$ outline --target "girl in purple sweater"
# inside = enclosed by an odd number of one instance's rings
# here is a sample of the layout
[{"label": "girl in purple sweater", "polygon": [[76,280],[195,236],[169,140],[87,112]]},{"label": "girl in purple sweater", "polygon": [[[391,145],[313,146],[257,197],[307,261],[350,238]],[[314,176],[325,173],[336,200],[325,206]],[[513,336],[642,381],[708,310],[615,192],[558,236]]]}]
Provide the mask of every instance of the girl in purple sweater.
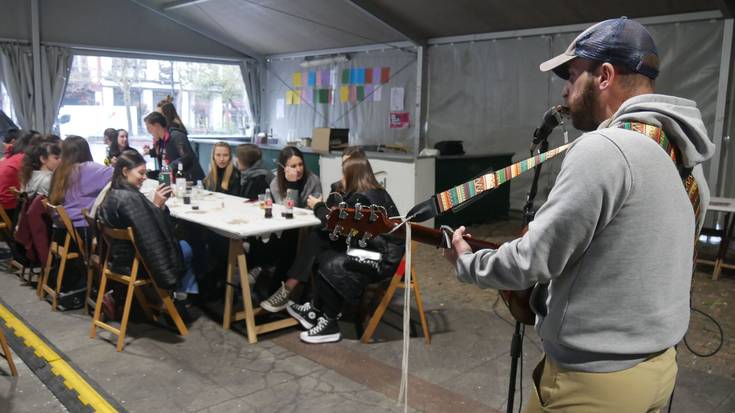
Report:
[{"label": "girl in purple sweater", "polygon": [[[81,209],[90,209],[99,193],[111,180],[113,168],[94,163],[92,157],[88,143],[84,138],[77,136],[69,136],[61,144],[61,163],[54,172],[52,176],[48,200],[50,204],[63,206],[80,236],[80,241],[87,243],[88,237],[88,225],[82,214]],[[72,260],[65,271],[62,288],[62,292],[67,291],[70,299],[65,300],[62,293],[60,305],[68,309],[82,305],[86,282],[83,265],[76,260]],[[54,224],[53,239],[62,243],[67,232],[58,217],[54,217]]]}]

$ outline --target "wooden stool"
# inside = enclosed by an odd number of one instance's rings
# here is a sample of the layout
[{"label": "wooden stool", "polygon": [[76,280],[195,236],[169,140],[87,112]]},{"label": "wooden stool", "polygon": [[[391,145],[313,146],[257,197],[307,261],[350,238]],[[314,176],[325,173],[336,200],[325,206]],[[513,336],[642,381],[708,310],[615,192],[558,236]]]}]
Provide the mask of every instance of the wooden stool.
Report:
[{"label": "wooden stool", "polygon": [[0,347],[2,347],[3,354],[2,355],[7,361],[9,365],[12,377],[18,375],[16,367],[13,360],[11,352],[2,328],[0,328]]},{"label": "wooden stool", "polygon": [[[132,228],[122,229],[112,229],[102,226],[101,232],[107,246],[108,246],[97,296],[90,334],[90,338],[96,338],[96,328],[100,327],[118,336],[116,351],[122,351],[134,294],[148,317],[155,321],[158,317],[151,311],[155,308],[149,304],[144,294],[139,288],[145,285],[152,285],[163,305],[163,310],[169,314],[181,335],[186,335],[188,331],[169,294],[158,287],[147,269],[136,244]],[[105,293],[108,279],[125,285],[127,290],[126,297],[119,329],[105,323],[100,320],[103,299]],[[119,274],[109,270],[109,263],[112,240],[131,242],[135,250],[135,256],[132,262],[130,274]],[[142,276],[138,274],[141,264],[148,275]]]},{"label": "wooden stool", "polygon": [[[362,343],[369,343],[385,311],[391,302],[395,293],[398,288],[406,288],[404,278],[406,266],[404,257],[398,267],[380,303],[371,317],[367,327],[361,338]],[[426,344],[430,344],[431,339],[425,314],[417,276],[413,264],[411,267],[411,280],[410,287],[413,291]]]},{"label": "wooden stool", "polygon": [[103,255],[102,250],[103,243],[100,240],[101,227],[98,221],[90,215],[88,210],[85,208],[81,211],[88,224],[88,230],[93,232],[90,237],[90,245],[84,250],[88,253],[83,257],[87,267],[87,283],[84,306],[85,312],[89,312],[89,308],[94,308],[95,304],[95,300],[91,296],[91,292],[93,285],[94,278],[100,279],[102,272],[102,265],[101,256]]},{"label": "wooden stool", "polygon": [[[42,300],[47,293],[52,297],[52,311],[56,311],[64,274],[68,260],[83,258],[84,243],[80,240],[80,236],[72,224],[71,220],[63,206],[55,206],[43,201],[47,208],[46,209],[56,213],[62,222],[66,231],[66,234],[63,245],[59,245],[53,238],[50,244],[48,256],[42,278],[38,284],[37,291],[38,295]],[[48,282],[52,265],[54,260],[54,256],[60,257],[59,266],[57,273],[55,288],[48,286]],[[73,242],[80,252],[70,252]],[[49,214],[53,217],[53,213]]]}]

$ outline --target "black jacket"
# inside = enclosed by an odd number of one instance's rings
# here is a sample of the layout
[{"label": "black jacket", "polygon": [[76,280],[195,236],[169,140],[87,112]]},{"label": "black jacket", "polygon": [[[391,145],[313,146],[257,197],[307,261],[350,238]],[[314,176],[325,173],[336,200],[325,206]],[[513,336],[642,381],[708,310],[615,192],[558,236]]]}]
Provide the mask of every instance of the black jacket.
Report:
[{"label": "black jacket", "polygon": [[[382,263],[377,271],[358,270],[351,266],[346,254],[346,246],[344,238],[332,243],[332,248],[322,252],[317,259],[319,274],[327,280],[346,300],[353,301],[359,299],[365,286],[370,283],[376,282],[391,276],[394,274],[405,252],[405,240],[390,235],[377,235],[370,239],[364,249],[382,253]],[[399,216],[398,210],[389,194],[383,188],[360,193],[353,193],[342,196],[348,205],[352,206],[359,201],[364,207],[372,204],[385,207],[388,217]],[[326,216],[329,211],[325,203],[318,203],[314,209],[314,213],[322,222],[326,224]],[[358,243],[361,235],[353,237],[351,244],[352,248],[359,248]]]},{"label": "black jacket", "polygon": [[[185,131],[176,127],[172,127],[168,129],[170,137],[165,146],[165,158],[169,163],[171,170],[175,173],[178,169],[178,163],[183,164],[183,170],[187,180],[194,182],[204,179],[205,175],[201,167],[197,156],[193,149]],[[160,166],[163,160],[163,153],[162,149],[163,141],[159,140],[153,149],[151,149],[151,156],[157,158]]]},{"label": "black jacket", "polygon": [[241,178],[240,185],[241,189],[240,196],[250,199],[257,199],[258,195],[263,194],[270,186],[271,180],[274,179],[273,173],[263,167],[261,161],[259,160],[251,167],[241,172]]},{"label": "black jacket", "polygon": [[[174,289],[179,279],[186,273],[181,250],[179,244],[173,232],[173,226],[166,211],[157,207],[136,188],[126,184],[124,187],[111,189],[101,207],[99,217],[105,225],[115,229],[133,228],[136,243],[147,268],[151,272],[159,288]],[[129,273],[135,252],[131,243],[123,241],[114,241],[110,248],[110,266],[113,271],[121,273]]]},{"label": "black jacket", "polygon": [[222,168],[216,168],[216,177],[212,177],[211,174],[205,178],[204,184],[206,189],[211,191],[223,193],[236,196],[241,196],[241,179],[239,170],[233,167],[228,181],[227,190],[224,190],[222,186],[222,179],[226,169]]}]

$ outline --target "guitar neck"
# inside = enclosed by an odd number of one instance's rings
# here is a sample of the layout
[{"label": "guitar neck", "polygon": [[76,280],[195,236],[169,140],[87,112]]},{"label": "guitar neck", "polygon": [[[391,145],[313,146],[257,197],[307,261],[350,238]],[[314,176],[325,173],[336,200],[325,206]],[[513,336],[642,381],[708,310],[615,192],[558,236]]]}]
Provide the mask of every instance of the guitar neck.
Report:
[{"label": "guitar neck", "polygon": [[[443,240],[444,236],[441,230],[428,227],[416,224],[411,224],[412,240],[437,247],[441,247],[443,244]],[[500,246],[494,243],[473,238],[465,235],[464,239],[469,244],[473,251],[476,251],[482,249],[496,249]],[[393,233],[395,236],[405,237],[405,228],[403,226]]]}]

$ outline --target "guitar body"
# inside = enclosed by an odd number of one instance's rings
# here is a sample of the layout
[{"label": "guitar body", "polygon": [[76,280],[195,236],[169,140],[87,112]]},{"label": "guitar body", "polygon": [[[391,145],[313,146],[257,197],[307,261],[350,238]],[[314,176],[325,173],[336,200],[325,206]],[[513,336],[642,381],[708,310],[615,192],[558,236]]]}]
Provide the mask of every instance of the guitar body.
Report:
[{"label": "guitar body", "polygon": [[[333,233],[329,236],[335,239],[339,236],[356,236],[360,234],[371,236],[389,233],[394,236],[405,237],[405,227],[401,225],[401,220],[387,218],[385,211],[375,207],[363,207],[349,208],[342,204],[338,207],[332,207],[328,216],[327,227]],[[500,290],[500,294],[515,319],[523,324],[530,325],[535,325],[535,315],[530,306],[532,287],[522,291]],[[441,248],[451,248],[451,235],[440,230],[410,223],[412,232],[412,240]],[[474,251],[482,249],[497,249],[500,245],[466,236],[465,240]]]}]

